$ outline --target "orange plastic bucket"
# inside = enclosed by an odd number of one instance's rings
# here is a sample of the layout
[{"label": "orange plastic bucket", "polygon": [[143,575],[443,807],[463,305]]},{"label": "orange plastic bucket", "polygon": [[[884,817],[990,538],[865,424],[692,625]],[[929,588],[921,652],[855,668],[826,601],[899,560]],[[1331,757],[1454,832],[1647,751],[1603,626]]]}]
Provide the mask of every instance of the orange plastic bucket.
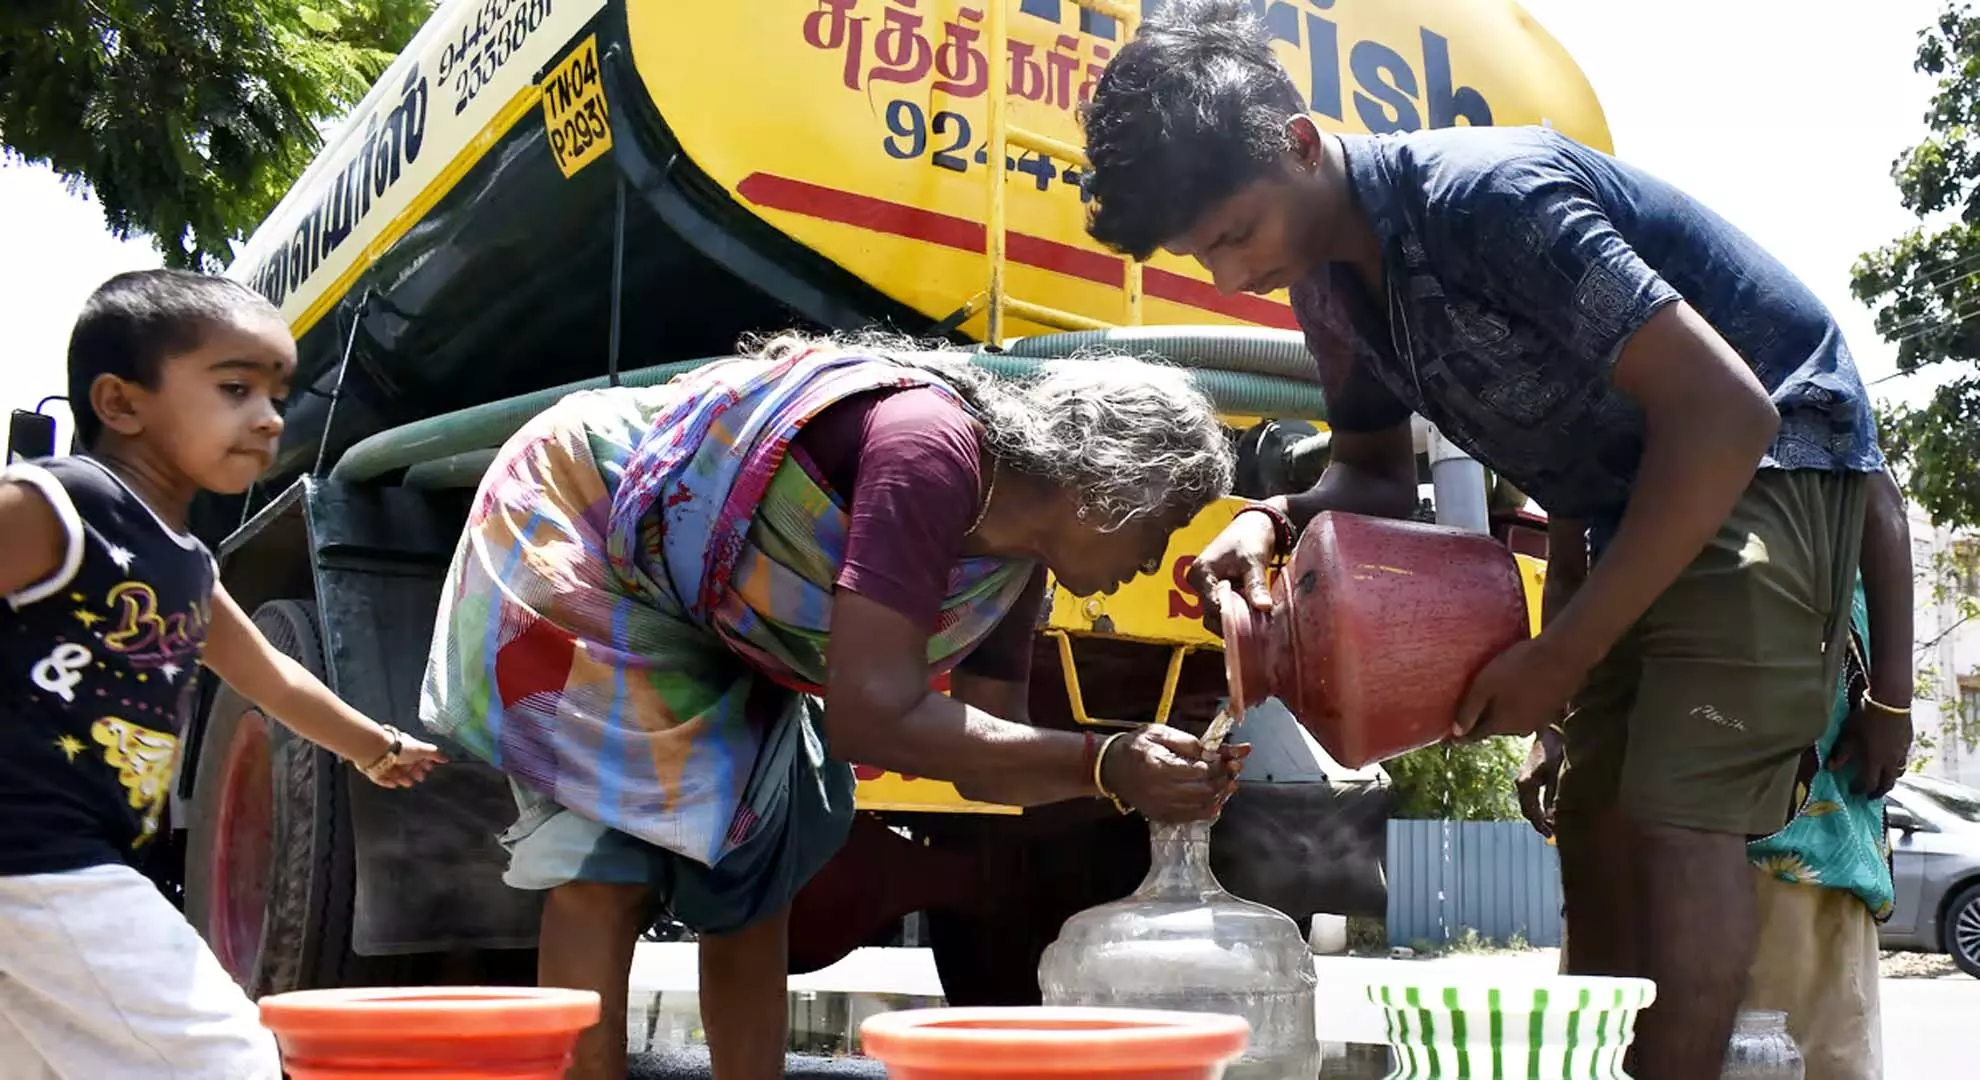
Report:
[{"label": "orange plastic bucket", "polygon": [[561,1080],[570,1064],[577,1036],[600,1019],[600,997],[591,991],[493,987],[434,987],[430,988],[367,988],[293,992],[265,997],[259,1003],[261,1022],[277,1036],[287,1074],[294,1080],[348,1080],[386,1075],[402,1080]]},{"label": "orange plastic bucket", "polygon": [[1046,1007],[929,1009],[883,1014],[865,1020],[860,1031],[865,1053],[885,1063],[890,1080],[1020,1080],[1045,1076],[1063,1080],[1214,1080],[1245,1050],[1250,1034],[1246,1020],[1236,1016],[1144,1010]]}]

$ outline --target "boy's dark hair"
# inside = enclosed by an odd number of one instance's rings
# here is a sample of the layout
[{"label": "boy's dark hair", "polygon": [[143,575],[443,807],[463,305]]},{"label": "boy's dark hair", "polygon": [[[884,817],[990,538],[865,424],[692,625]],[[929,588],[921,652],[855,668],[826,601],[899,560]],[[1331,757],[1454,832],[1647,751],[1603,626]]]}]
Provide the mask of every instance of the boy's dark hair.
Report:
[{"label": "boy's dark hair", "polygon": [[1250,0],[1169,0],[1109,64],[1082,116],[1091,168],[1083,184],[1095,202],[1087,226],[1092,237],[1139,260],[1188,231],[1208,210],[1274,166],[1288,149],[1287,122],[1307,110],[1303,98],[1273,53],[1263,27]]},{"label": "boy's dark hair", "polygon": [[93,447],[103,428],[90,403],[90,387],[99,376],[107,374],[154,388],[164,359],[197,348],[207,327],[249,310],[277,311],[267,298],[228,278],[180,270],[160,269],[122,273],[109,279],[90,296],[73,329],[68,350],[68,393],[78,441],[85,449]]}]

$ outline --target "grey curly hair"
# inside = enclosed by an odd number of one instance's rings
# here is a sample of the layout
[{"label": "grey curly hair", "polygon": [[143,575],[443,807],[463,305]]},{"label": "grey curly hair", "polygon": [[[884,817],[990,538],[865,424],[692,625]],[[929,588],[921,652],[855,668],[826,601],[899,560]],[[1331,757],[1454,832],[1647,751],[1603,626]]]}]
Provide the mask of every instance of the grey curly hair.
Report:
[{"label": "grey curly hair", "polygon": [[862,354],[929,373],[962,396],[984,426],[988,452],[1005,468],[1049,482],[1075,495],[1081,517],[1101,531],[1115,531],[1140,518],[1177,512],[1191,515],[1230,492],[1235,472],[1232,445],[1210,399],[1176,366],[1095,350],[1041,364],[1036,374],[1019,380],[995,377],[948,344],[872,332],[822,338],[790,333],[766,339],[745,338],[740,348],[746,354],[775,359],[821,345]]}]

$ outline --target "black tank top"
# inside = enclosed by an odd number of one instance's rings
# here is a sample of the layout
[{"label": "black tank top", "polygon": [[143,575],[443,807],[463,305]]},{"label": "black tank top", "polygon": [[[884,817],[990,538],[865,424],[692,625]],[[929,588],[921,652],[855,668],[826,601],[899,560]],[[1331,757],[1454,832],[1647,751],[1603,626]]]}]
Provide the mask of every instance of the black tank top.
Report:
[{"label": "black tank top", "polygon": [[132,862],[162,827],[182,731],[191,715],[215,582],[214,557],[196,538],[169,528],[106,467],[87,458],[73,457],[12,466],[5,478],[33,486],[55,507],[67,537],[64,563],[52,576],[8,598],[0,610],[0,876],[60,872],[113,862]]}]

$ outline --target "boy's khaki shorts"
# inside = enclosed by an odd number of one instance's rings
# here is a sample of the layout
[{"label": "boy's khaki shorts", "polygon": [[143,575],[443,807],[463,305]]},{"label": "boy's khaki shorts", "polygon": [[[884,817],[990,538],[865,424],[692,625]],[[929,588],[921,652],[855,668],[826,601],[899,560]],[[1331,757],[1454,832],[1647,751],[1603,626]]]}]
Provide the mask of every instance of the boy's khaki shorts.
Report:
[{"label": "boy's khaki shorts", "polygon": [[1847,640],[1849,607],[1859,562],[1867,484],[1862,474],[1762,469],[1712,541],[1592,673],[1564,726],[1565,759],[1556,807],[1563,817],[1591,814],[1613,804],[1638,821],[1756,837],[1776,832],[1789,818],[1800,756],[1821,738],[1830,719]]}]

